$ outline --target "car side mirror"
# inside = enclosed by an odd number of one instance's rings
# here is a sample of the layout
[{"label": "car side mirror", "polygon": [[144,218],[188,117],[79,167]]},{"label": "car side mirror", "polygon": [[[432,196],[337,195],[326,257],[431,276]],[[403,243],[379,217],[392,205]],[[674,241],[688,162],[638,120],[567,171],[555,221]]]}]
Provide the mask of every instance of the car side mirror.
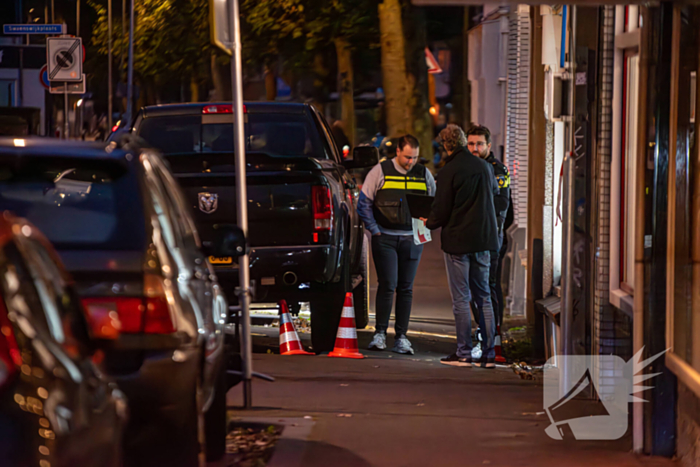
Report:
[{"label": "car side mirror", "polygon": [[212,242],[206,242],[203,249],[206,256],[223,257],[238,257],[243,256],[248,253],[248,245],[244,234],[241,228],[235,225],[229,224],[219,224],[214,226],[214,238]]},{"label": "car side mirror", "polygon": [[346,169],[351,169],[372,167],[378,164],[379,158],[379,152],[377,148],[372,146],[358,146],[353,149],[353,158],[350,160],[346,160],[343,164]]}]

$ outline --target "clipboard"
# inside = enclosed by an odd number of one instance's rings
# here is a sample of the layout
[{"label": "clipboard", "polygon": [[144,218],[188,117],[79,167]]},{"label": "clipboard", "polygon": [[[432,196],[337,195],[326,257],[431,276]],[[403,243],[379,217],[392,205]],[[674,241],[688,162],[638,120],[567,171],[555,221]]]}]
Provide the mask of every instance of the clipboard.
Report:
[{"label": "clipboard", "polygon": [[416,218],[428,218],[430,214],[432,205],[434,200],[434,196],[421,195],[408,193],[406,196],[411,217]]}]

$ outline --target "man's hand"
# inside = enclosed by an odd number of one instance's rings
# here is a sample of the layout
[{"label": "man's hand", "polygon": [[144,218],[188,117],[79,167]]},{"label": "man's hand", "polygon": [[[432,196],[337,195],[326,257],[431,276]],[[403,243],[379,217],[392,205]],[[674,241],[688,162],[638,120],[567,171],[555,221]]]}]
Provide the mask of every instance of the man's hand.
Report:
[{"label": "man's hand", "polygon": [[422,217],[420,217],[419,220],[423,221],[424,224],[428,222],[426,221],[429,219]]}]

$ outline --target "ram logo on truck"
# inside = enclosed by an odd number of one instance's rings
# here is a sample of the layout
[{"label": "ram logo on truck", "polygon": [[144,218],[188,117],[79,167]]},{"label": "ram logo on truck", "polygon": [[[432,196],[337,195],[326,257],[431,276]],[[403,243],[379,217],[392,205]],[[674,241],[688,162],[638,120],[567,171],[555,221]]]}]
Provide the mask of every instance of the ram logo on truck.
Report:
[{"label": "ram logo on truck", "polygon": [[218,195],[214,193],[201,192],[198,193],[199,205],[199,209],[206,214],[210,214],[216,211],[218,207]]}]

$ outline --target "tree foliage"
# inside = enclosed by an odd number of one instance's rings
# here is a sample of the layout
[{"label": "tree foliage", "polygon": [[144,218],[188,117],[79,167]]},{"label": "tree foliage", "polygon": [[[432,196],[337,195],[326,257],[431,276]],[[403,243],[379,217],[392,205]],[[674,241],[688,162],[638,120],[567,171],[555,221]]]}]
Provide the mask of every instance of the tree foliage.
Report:
[{"label": "tree foliage", "polygon": [[[189,77],[208,66],[209,54],[211,47],[209,39],[208,0],[139,0],[135,5],[134,60],[135,74],[139,77],[156,81],[166,80],[172,78],[178,80]],[[104,0],[89,0],[90,5],[97,11],[98,18],[93,27],[92,43],[101,55],[108,55],[108,36],[107,9]],[[119,63],[122,54],[128,54],[127,46],[129,21],[126,22],[127,31],[122,30],[121,17],[113,13],[113,54],[115,63]]]},{"label": "tree foliage", "polygon": [[352,47],[377,47],[378,40],[377,0],[243,0],[242,11],[245,20],[248,44],[257,44],[248,50],[246,57],[249,62],[268,62],[284,56],[287,63],[293,66],[306,67],[311,65],[316,53],[324,49],[332,49],[334,40],[341,39],[347,42]]}]

